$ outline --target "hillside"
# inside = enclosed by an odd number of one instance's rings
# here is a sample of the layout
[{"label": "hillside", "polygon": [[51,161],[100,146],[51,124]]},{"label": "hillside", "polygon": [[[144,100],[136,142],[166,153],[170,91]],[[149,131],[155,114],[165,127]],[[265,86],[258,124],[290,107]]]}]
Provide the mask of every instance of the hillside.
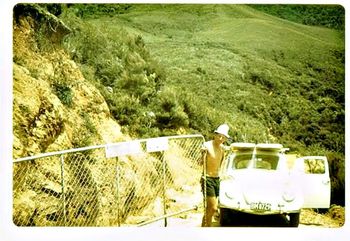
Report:
[{"label": "hillside", "polygon": [[[113,5],[72,5],[60,16],[66,23],[79,29],[66,43],[76,60],[83,68],[84,75],[99,84],[101,90],[105,86],[113,88],[113,96],[104,94],[113,116],[131,136],[146,137],[182,133],[201,133],[208,138],[213,129],[221,123],[226,121],[231,127],[232,141],[263,142],[279,142],[290,148],[291,152],[307,155],[327,155],[330,162],[334,189],[343,190],[344,177],[345,129],[345,52],[344,31],[317,26],[309,26],[285,20],[257,10],[248,5],[180,4],[131,4]],[[335,199],[344,200],[342,191],[337,191],[332,197],[343,196]],[[103,47],[113,44],[114,54]],[[130,50],[139,51],[130,61]],[[132,41],[138,46],[129,48]],[[99,50],[88,54],[91,48]],[[134,40],[130,41],[130,36],[134,36]],[[144,83],[139,80],[147,78]],[[85,46],[78,42],[86,42]]]},{"label": "hillside", "polygon": [[[186,93],[204,108],[208,107],[211,125],[205,129],[207,135],[219,121],[215,119],[215,115],[219,115],[220,119],[232,123],[233,133],[237,141],[269,141],[269,134],[294,146],[292,139],[297,140],[306,145],[316,144],[322,138],[312,136],[318,131],[324,131],[322,146],[333,147],[334,143],[328,143],[327,132],[334,131],[339,133],[339,127],[344,124],[343,116],[344,98],[343,63],[336,57],[343,51],[344,45],[343,35],[336,31],[323,28],[305,26],[275,18],[241,5],[233,5],[173,6],[158,7],[142,6],[116,17],[90,21],[96,24],[110,24],[123,27],[130,32],[140,35],[153,56],[166,68],[166,86],[180,91],[186,97]],[[331,104],[340,112],[335,117],[340,126],[321,126],[326,113],[315,113],[313,108],[324,109]],[[304,120],[306,114],[319,119],[311,122]],[[303,121],[304,126],[295,127],[295,121]],[[202,126],[192,126],[197,130],[202,130]],[[338,87],[333,90],[334,84]],[[330,79],[328,83],[324,78]],[[341,143],[341,137],[337,138]],[[189,127],[193,124],[191,120]]]},{"label": "hillside", "polygon": [[[131,137],[135,138],[187,133],[201,133],[209,138],[212,131],[219,123],[226,122],[231,126],[232,141],[267,142],[279,142],[301,154],[327,155],[331,164],[333,195],[332,203],[344,204],[345,167],[344,162],[345,130],[344,32],[328,28],[307,26],[280,19],[242,5],[108,5],[46,5],[41,6],[58,15],[64,29],[51,28],[62,25],[55,22],[43,21],[50,24],[39,25],[35,17],[15,19],[14,30],[14,158],[46,152],[116,141]],[[19,8],[20,15],[27,10]]]}]

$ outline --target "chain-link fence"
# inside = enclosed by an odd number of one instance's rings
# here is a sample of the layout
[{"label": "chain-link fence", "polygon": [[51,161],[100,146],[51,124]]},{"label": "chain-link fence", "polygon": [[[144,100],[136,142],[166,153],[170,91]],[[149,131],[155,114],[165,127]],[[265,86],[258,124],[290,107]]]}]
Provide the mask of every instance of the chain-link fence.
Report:
[{"label": "chain-link fence", "polygon": [[200,190],[199,180],[202,170],[198,161],[200,157],[200,147],[205,139],[200,135],[164,137],[124,142],[69,150],[53,153],[47,153],[39,156],[22,158],[14,160],[13,169],[13,221],[18,226],[141,226],[159,219],[164,219],[164,226],[167,226],[167,217],[193,210],[202,204],[202,196]]}]

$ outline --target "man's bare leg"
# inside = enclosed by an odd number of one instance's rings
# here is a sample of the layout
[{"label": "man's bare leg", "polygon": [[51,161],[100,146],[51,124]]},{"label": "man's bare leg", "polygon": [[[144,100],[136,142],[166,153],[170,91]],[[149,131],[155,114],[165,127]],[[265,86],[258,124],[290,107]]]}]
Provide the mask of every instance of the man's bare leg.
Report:
[{"label": "man's bare leg", "polygon": [[211,227],[212,223],[212,218],[217,209],[217,198],[215,197],[207,197],[207,208],[202,220],[202,227]]}]

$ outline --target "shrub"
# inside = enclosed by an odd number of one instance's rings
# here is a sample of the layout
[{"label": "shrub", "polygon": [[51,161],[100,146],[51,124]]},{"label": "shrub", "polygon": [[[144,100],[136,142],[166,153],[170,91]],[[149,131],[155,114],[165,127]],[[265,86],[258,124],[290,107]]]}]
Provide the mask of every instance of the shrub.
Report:
[{"label": "shrub", "polygon": [[287,4],[269,5],[261,4],[259,5],[250,5],[253,7],[269,14],[273,15],[292,21],[309,25],[325,26],[331,28],[340,29],[344,30],[345,26],[345,9],[340,5],[285,5]]},{"label": "shrub", "polygon": [[329,161],[330,174],[331,178],[331,186],[332,190],[331,197],[331,203],[332,203],[344,206],[345,204],[345,157],[338,153],[334,152],[327,152],[327,157]]},{"label": "shrub", "polygon": [[67,85],[63,83],[55,83],[54,82],[53,87],[55,93],[63,104],[69,107],[71,107],[73,103],[73,93],[70,87]]}]

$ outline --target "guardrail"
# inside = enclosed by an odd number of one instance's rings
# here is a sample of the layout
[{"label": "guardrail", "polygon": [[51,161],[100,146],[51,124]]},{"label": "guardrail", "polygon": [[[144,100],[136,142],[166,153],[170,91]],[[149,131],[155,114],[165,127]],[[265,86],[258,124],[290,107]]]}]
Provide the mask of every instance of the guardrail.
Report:
[{"label": "guardrail", "polygon": [[202,202],[199,181],[202,169],[198,161],[200,157],[200,148],[204,140],[203,135],[185,135],[135,140],[123,142],[68,150],[43,154],[35,156],[16,159],[13,164],[13,221],[18,226],[143,226],[156,220],[164,219],[164,226],[168,226],[167,217],[198,209]]}]

